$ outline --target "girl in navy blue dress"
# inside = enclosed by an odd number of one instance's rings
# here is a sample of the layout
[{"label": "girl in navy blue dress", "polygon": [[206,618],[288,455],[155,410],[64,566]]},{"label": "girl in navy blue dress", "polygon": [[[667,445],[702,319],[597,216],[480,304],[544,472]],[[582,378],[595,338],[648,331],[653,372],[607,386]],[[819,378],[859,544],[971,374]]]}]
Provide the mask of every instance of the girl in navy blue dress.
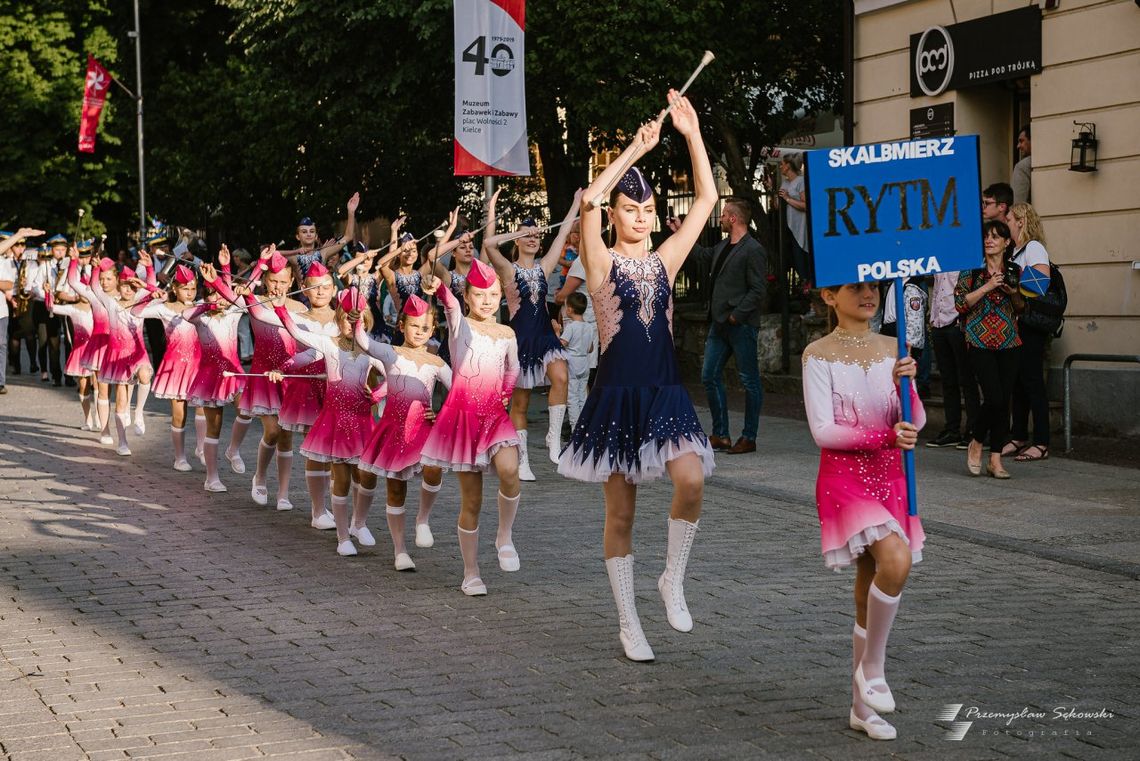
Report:
[{"label": "girl in navy blue dress", "polygon": [[[642,630],[635,606],[632,543],[637,484],[668,474],[675,487],[669,516],[666,569],[657,582],[671,627],[687,633],[693,626],[683,592],[684,574],[701,511],[704,478],[713,472],[713,453],[681,378],[674,351],[671,326],[673,282],[716,204],[717,192],[695,112],[687,99],[670,90],[672,124],[685,139],[692,159],[696,197],[683,225],[654,252],[646,247],[656,217],[653,191],[637,168],[628,169],[610,194],[608,216],[617,238],[611,249],[603,242],[600,210],[583,202],[581,219],[582,257],[601,342],[597,377],[566,448],[561,454],[559,472],[567,477],[604,484],[605,507],[604,556],[619,615],[621,641],[626,657],[637,662],[655,658]],[[655,122],[642,126],[634,143],[595,180],[583,197],[590,200],[614,183],[622,166],[630,165],[658,143],[660,126]]]},{"label": "girl in navy blue dress", "polygon": [[[489,225],[484,245],[485,259],[493,265],[503,285],[510,315],[510,324],[517,338],[520,372],[512,398],[510,414],[521,442],[519,476],[522,481],[535,481],[529,462],[527,435],[527,414],[532,388],[550,385],[548,403],[549,421],[545,441],[551,462],[557,464],[561,445],[561,429],[565,418],[569,375],[565,352],[553,329],[547,308],[548,281],[556,267],[578,203],[577,194],[555,239],[546,253],[538,260],[542,235],[533,219],[526,219],[516,232],[496,236],[494,228],[496,192],[489,201]],[[513,263],[500,253],[499,243],[514,239],[518,257]]]}]

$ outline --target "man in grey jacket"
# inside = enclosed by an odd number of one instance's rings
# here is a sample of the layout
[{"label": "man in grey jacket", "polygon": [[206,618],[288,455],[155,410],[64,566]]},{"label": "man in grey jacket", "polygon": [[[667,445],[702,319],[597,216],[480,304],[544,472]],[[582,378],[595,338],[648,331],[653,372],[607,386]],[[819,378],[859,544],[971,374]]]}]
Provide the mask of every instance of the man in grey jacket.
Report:
[{"label": "man in grey jacket", "polygon": [[[710,248],[695,246],[689,256],[701,263],[709,277],[709,329],[705,349],[702,374],[713,422],[713,429],[710,442],[714,448],[732,454],[754,452],[763,395],[757,357],[757,335],[762,316],[767,284],[766,252],[759,242],[748,233],[752,212],[747,200],[731,197],[725,200],[720,218],[720,226],[726,237]],[[742,436],[734,444],[730,437],[726,392],[723,375],[729,356],[734,356],[746,399]],[[670,220],[670,228],[675,230],[676,221]]]}]

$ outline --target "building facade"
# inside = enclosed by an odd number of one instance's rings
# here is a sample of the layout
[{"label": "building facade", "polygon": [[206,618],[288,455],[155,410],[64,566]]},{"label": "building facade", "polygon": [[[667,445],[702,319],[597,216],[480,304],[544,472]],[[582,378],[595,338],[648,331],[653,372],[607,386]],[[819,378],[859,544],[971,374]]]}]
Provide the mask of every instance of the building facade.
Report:
[{"label": "building facade", "polygon": [[[1016,144],[1021,127],[1031,125],[1031,202],[1043,219],[1050,258],[1063,269],[1069,297],[1064,333],[1050,347],[1051,386],[1060,399],[1061,365],[1073,353],[1140,355],[1140,0],[1045,0],[1039,5],[1020,0],[854,0],[854,143],[870,143],[949,134],[979,134],[981,183],[1009,182],[1019,155]],[[1140,366],[1125,364],[1081,364],[1073,376],[1073,406],[1075,423],[1127,434],[1140,435]],[[1074,171],[1073,141],[1095,124],[1097,171]]]}]

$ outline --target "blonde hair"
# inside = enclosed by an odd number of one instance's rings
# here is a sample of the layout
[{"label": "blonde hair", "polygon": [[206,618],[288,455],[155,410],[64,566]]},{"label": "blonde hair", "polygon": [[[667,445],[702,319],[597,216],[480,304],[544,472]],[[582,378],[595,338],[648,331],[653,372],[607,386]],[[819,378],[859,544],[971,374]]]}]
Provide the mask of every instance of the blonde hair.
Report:
[{"label": "blonde hair", "polygon": [[1036,241],[1044,245],[1046,244],[1045,236],[1041,219],[1033,207],[1027,203],[1017,203],[1009,208],[1009,214],[1017,218],[1022,227],[1016,242],[1017,246],[1023,246],[1030,241]]},{"label": "blonde hair", "polygon": [[[373,329],[374,321],[370,309],[366,308],[362,311],[360,316],[366,331],[369,332]],[[338,303],[335,309],[335,318],[338,324],[341,319],[348,320],[348,313],[343,310],[339,303]]]}]

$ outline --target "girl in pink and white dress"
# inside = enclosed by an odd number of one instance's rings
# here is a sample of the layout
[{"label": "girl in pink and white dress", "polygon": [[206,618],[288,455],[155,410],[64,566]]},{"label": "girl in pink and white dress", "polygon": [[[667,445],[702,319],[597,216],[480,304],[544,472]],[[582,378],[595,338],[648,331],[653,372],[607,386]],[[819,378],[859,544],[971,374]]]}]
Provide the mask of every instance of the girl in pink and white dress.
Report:
[{"label": "girl in pink and white dress", "polygon": [[424,444],[421,459],[424,464],[457,471],[461,494],[461,505],[458,528],[459,541],[464,563],[464,578],[460,589],[467,595],[486,595],[487,589],[479,575],[478,558],[479,519],[482,502],[483,473],[493,465],[499,477],[498,505],[499,521],[495,545],[501,570],[510,572],[519,570],[521,560],[513,544],[512,530],[521,495],[519,480],[519,439],[505,408],[520,373],[514,331],[494,322],[503,290],[492,267],[476,259],[467,277],[465,300],[470,314],[464,318],[461,305],[434,275],[426,278],[425,293],[436,294],[446,314],[453,379],[451,389]]},{"label": "girl in pink and white dress", "polygon": [[160,320],[164,326],[166,338],[166,350],[155,376],[152,387],[155,397],[169,400],[171,405],[171,437],[174,455],[173,468],[178,471],[187,472],[193,470],[185,455],[185,427],[187,408],[186,401],[201,359],[201,348],[199,343],[197,327],[186,318],[194,307],[198,287],[197,278],[191,270],[179,263],[173,273],[172,284],[173,301],[167,301],[165,292],[158,292],[149,302],[137,304],[131,311],[135,318],[141,320],[152,318]]},{"label": "girl in pink and white dress", "polygon": [[836,570],[855,564],[856,623],[853,633],[853,696],[848,725],[876,739],[894,739],[896,730],[877,714],[894,711],[895,702],[885,680],[885,656],[888,637],[912,563],[920,560],[925,536],[919,517],[908,515],[907,489],[899,450],[912,450],[926,418],[923,406],[911,385],[914,424],[900,421],[899,378],[916,376],[914,358],[897,359],[896,340],[873,333],[869,327],[880,301],[876,282],[822,288],[821,297],[837,314],[838,326],[831,334],[810,344],[803,353],[803,378],[805,406],[812,435],[822,450],[816,492],[824,563]]},{"label": "girl in pink and white dress", "polygon": [[69,318],[72,331],[72,347],[63,373],[77,379],[77,389],[84,418],[81,430],[95,430],[92,414],[93,410],[93,378],[90,370],[82,366],[83,353],[94,327],[93,314],[89,303],[82,299],[72,304],[57,304],[50,289],[45,289],[45,305],[52,314]]},{"label": "girl in pink and white dress", "polygon": [[[240,402],[240,411],[247,417],[260,416],[264,433],[259,441],[256,467],[251,486],[251,499],[260,506],[268,503],[267,475],[270,460],[275,458],[277,471],[276,509],[290,510],[294,507],[289,497],[289,489],[292,459],[292,431],[281,428],[278,417],[283,403],[282,384],[272,382],[265,374],[279,367],[297,353],[296,344],[271,309],[252,294],[245,294],[243,304],[221,279],[216,285],[222,297],[244,308],[253,316],[250,325],[254,338],[254,351],[248,380]],[[263,250],[251,276],[251,281],[261,276],[266,300],[284,297],[293,284],[293,274],[288,262],[273,245]],[[298,301],[286,298],[286,306],[296,315],[307,309]]]},{"label": "girl in pink and white dress", "polygon": [[218,468],[219,437],[222,429],[225,405],[236,403],[244,387],[245,378],[234,374],[243,372],[239,356],[237,331],[242,311],[223,302],[213,285],[219,278],[212,264],[202,264],[200,270],[206,289],[203,303],[193,307],[183,314],[183,318],[195,326],[201,350],[201,362],[187,393],[187,403],[204,409],[207,427],[203,447],[206,472],[205,489],[212,492],[224,492],[229,490],[220,480]]},{"label": "girl in pink and white dress", "polygon": [[[281,404],[276,417],[279,429],[278,452],[286,443],[291,449],[293,433],[306,433],[315,422],[322,408],[326,386],[325,378],[285,378],[281,385]],[[336,288],[330,272],[320,261],[309,266],[303,282],[309,306],[307,310],[298,302],[288,298],[285,303],[298,329],[334,338],[339,335],[333,303]],[[311,501],[311,526],[323,530],[336,528],[335,519],[325,505],[329,487],[330,469],[328,463],[306,458],[305,467],[306,483]],[[293,343],[293,352],[299,351],[290,362],[290,374],[311,375],[324,375],[324,367],[318,352]],[[247,307],[255,325],[259,322],[279,330],[287,336],[288,332],[268,302],[246,297]],[[282,298],[287,291],[279,288],[284,275],[274,274],[275,284],[272,292]],[[279,509],[289,509],[292,504],[282,505],[279,479]],[[271,259],[276,250],[272,246],[268,252]],[[285,465],[279,461],[279,478]]]},{"label": "girl in pink and white dress", "polygon": [[419,510],[415,521],[415,539],[417,547],[432,547],[434,540],[428,524],[430,512],[441,486],[442,470],[437,466],[424,466],[419,459],[435,416],[432,407],[433,390],[437,380],[450,389],[452,378],[451,368],[425,347],[435,328],[435,313],[424,300],[413,294],[406,299],[398,324],[404,339],[401,346],[396,347],[371,339],[362,322],[356,323],[356,342],[363,350],[384,364],[388,392],[384,411],[367,444],[358,466],[360,472],[352,531],[365,547],[374,542],[364,523],[378,475],[386,478],[387,493],[386,516],[392,538],[396,570],[415,570],[415,564],[407,553],[404,535],[407,483],[422,472]]},{"label": "girl in pink and white dress", "polygon": [[[330,464],[332,476],[332,508],[337,536],[337,553],[343,556],[357,555],[357,550],[351,539],[348,500],[353,482],[360,480],[357,465],[373,430],[372,407],[376,400],[372,389],[380,386],[383,364],[359,349],[354,341],[355,325],[349,315],[360,313],[367,329],[372,322],[364,301],[350,288],[342,292],[336,312],[336,324],[340,334],[335,338],[299,329],[289,310],[280,298],[275,306],[277,316],[299,346],[305,346],[321,355],[327,378],[325,397],[321,410],[301,445],[301,452],[308,460]],[[365,527],[366,515],[355,516],[361,529]],[[280,381],[281,372],[271,372],[269,378]],[[367,547],[371,537],[370,531],[361,540]]]},{"label": "girl in pink and white dress", "polygon": [[[120,274],[120,305],[123,310],[119,317],[125,322],[134,342],[133,360],[131,368],[134,382],[128,386],[128,394],[137,392],[134,407],[134,421],[133,432],[140,436],[145,434],[145,421],[144,414],[145,404],[149,396],[155,372],[146,348],[143,320],[135,316],[132,311],[136,305],[158,290],[154,271],[149,254],[142,250],[139,255],[139,265],[144,268],[146,282],[141,281],[135,271],[126,266]],[[128,408],[131,399],[128,395]]]},{"label": "girl in pink and white dress", "polygon": [[78,273],[78,251],[73,248],[68,273],[68,283],[77,295],[87,300],[92,305],[94,332],[88,343],[89,353],[84,356],[84,365],[97,373],[98,386],[97,413],[102,422],[100,443],[107,445],[113,443],[109,431],[109,406],[110,388],[115,385],[116,426],[119,455],[128,456],[132,453],[128,444],[126,427],[130,422],[129,399],[129,384],[135,382],[140,357],[145,357],[145,348],[138,343],[129,321],[125,316],[126,309],[122,300],[126,291],[134,291],[129,285],[124,289],[119,275],[110,259],[101,260],[98,269],[99,287],[92,288],[81,282]]}]

